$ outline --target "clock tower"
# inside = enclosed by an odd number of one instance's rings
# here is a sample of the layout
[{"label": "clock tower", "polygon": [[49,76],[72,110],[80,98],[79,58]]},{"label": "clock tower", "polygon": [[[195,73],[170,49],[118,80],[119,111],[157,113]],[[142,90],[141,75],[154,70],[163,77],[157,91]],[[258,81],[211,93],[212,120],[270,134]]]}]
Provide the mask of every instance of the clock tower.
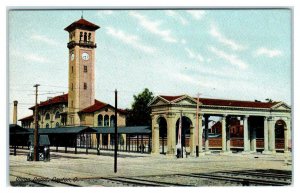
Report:
[{"label": "clock tower", "polygon": [[67,45],[69,52],[69,78],[68,82],[69,86],[68,99],[68,112],[67,125],[72,126],[80,126],[80,118],[77,112],[87,107],[94,105],[95,101],[94,82],[95,50],[96,46],[95,39],[95,31],[100,28],[100,27],[82,18],[79,20],[74,22],[64,29],[69,33],[69,41]]}]

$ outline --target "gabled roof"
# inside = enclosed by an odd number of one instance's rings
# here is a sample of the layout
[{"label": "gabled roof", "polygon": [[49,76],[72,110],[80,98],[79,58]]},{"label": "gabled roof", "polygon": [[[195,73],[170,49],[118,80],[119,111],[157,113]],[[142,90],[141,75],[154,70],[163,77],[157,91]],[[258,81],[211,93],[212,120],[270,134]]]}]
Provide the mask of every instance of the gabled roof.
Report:
[{"label": "gabled roof", "polygon": [[[244,101],[233,100],[221,99],[201,98],[199,98],[200,105],[217,106],[239,107],[258,108],[271,108],[275,106],[279,106],[277,105],[283,103],[281,102],[264,102]],[[186,98],[185,97],[189,98],[189,96],[187,95],[167,96],[161,95],[157,97],[152,101],[148,104],[151,105],[156,100],[161,99],[169,103],[176,103],[182,99]],[[193,100],[197,101],[197,98],[190,98]]]},{"label": "gabled roof", "polygon": [[[260,108],[270,108],[280,102],[263,102],[245,101],[231,100],[219,99],[201,98],[200,97],[199,102],[203,105],[220,106],[240,107]],[[195,99],[197,100],[196,97]]]},{"label": "gabled roof", "polygon": [[33,121],[34,120],[34,116],[32,115],[25,117],[21,119],[18,120],[20,121]]},{"label": "gabled roof", "polygon": [[72,31],[77,28],[90,30],[94,31],[100,28],[99,26],[92,23],[82,18],[80,19],[79,20],[74,22],[64,29],[65,30],[69,32]]},{"label": "gabled roof", "polygon": [[[40,103],[39,105],[38,103],[38,107],[41,107],[54,104],[63,103],[68,103],[68,94],[64,94],[62,95],[56,96],[48,100],[41,102]],[[35,106],[33,106],[28,109],[34,110]]]},{"label": "gabled roof", "polygon": [[[109,104],[96,100],[95,99],[95,104],[88,107],[84,109],[83,109],[77,113],[92,113],[96,111],[100,110],[106,107],[109,108],[114,109],[114,107]],[[126,111],[122,109],[118,109],[118,112],[122,114],[126,114]]]}]

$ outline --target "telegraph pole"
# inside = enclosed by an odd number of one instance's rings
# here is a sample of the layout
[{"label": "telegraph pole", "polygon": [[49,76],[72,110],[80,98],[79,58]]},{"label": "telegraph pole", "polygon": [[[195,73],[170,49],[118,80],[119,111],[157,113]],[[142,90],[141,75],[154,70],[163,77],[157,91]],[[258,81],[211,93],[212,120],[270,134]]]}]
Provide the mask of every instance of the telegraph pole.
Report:
[{"label": "telegraph pole", "polygon": [[117,88],[115,91],[115,121],[114,119],[115,126],[114,124],[115,128],[114,141],[114,148],[115,146],[114,151],[114,173],[117,173],[117,156],[118,144],[118,140],[117,142],[118,138],[117,125]]},{"label": "telegraph pole", "polygon": [[197,93],[197,102],[196,106],[197,104],[196,111],[196,130],[195,132],[196,136],[195,134],[196,138],[196,157],[199,157],[199,145],[200,147],[199,140],[199,134],[198,136],[199,132],[199,117],[198,119],[199,113],[199,101],[200,93]]},{"label": "telegraph pole", "polygon": [[37,154],[38,156],[38,115],[37,110],[38,110],[37,106],[38,90],[38,86],[41,86],[38,84],[34,84],[36,85],[32,86],[36,88],[35,105],[35,116],[34,114],[35,120],[34,118],[35,123],[34,136],[34,161],[38,161]]}]

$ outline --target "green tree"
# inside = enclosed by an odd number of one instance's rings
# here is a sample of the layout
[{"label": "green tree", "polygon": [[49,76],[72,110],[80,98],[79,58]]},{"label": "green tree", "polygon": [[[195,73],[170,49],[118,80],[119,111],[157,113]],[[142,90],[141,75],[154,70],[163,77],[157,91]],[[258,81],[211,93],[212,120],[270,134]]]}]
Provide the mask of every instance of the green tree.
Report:
[{"label": "green tree", "polygon": [[150,117],[151,112],[151,108],[147,106],[149,105],[148,104],[154,97],[152,92],[150,92],[148,88],[145,88],[144,91],[138,94],[133,96],[134,100],[133,104],[131,109],[127,109],[127,114],[126,125],[129,126],[138,126],[151,125],[151,115]]}]

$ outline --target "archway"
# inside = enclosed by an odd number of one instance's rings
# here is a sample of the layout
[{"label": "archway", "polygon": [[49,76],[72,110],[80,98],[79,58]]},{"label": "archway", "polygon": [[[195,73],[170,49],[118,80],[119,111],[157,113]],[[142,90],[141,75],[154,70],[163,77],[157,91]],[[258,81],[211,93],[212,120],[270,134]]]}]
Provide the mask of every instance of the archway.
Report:
[{"label": "archway", "polygon": [[167,138],[167,122],[165,118],[164,117],[160,117],[157,119],[157,123],[159,126],[159,140],[162,147],[161,149],[161,153],[164,154],[165,154],[166,136]]},{"label": "archway", "polygon": [[281,120],[277,120],[279,121],[276,121],[275,126],[275,149],[281,149],[285,150],[284,149],[287,144],[284,143],[286,142],[285,138],[287,138],[287,129],[285,121]]},{"label": "archway", "polygon": [[[182,116],[182,125],[181,132],[182,146],[185,147],[189,147],[190,141],[190,127],[192,126],[192,122],[188,117],[184,116]],[[178,134],[180,118],[176,121],[176,144],[178,144]]]}]

